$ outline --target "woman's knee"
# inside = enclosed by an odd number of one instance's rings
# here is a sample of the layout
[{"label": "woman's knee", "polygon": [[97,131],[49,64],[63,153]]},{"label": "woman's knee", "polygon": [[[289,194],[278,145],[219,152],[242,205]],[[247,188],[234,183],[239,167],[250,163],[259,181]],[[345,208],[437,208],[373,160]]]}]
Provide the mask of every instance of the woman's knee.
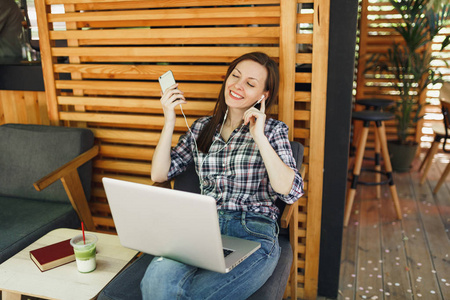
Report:
[{"label": "woman's knee", "polygon": [[194,267],[180,263],[170,259],[159,257],[155,257],[148,267],[140,284],[143,299],[181,299],[186,298],[187,292],[189,288],[190,281],[197,269]]}]

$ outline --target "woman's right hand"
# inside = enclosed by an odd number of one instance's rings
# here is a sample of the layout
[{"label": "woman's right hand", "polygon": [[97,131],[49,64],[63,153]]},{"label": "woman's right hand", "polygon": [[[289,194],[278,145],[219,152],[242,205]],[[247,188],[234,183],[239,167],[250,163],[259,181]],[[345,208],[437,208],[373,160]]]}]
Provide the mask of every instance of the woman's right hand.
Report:
[{"label": "woman's right hand", "polygon": [[162,96],[160,100],[163,108],[165,120],[166,123],[169,122],[174,125],[176,119],[175,108],[178,105],[187,103],[184,96],[183,92],[177,88],[179,83],[177,83],[166,89]]}]

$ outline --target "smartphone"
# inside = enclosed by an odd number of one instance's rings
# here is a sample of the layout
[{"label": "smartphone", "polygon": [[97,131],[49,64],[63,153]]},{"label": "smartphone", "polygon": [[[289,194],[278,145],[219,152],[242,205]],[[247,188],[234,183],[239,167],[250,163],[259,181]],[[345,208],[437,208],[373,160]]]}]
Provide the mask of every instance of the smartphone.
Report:
[{"label": "smartphone", "polygon": [[168,71],[159,77],[159,81],[161,88],[164,94],[165,90],[176,83],[173,74],[171,70]]}]

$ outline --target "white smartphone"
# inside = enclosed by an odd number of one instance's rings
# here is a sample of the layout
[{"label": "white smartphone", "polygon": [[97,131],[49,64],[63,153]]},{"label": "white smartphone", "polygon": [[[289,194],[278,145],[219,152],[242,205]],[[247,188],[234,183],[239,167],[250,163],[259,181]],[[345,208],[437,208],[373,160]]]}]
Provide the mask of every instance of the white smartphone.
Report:
[{"label": "white smartphone", "polygon": [[159,81],[161,88],[164,94],[165,90],[176,83],[173,74],[171,70],[168,71],[159,77]]}]

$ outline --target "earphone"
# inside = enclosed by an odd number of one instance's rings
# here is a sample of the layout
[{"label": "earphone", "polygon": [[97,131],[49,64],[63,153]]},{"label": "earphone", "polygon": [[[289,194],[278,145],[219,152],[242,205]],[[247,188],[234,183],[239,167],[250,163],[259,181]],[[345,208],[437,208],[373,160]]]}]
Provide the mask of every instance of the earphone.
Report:
[{"label": "earphone", "polygon": [[254,106],[258,104],[264,99],[264,95],[262,95],[260,99],[252,106]]}]

